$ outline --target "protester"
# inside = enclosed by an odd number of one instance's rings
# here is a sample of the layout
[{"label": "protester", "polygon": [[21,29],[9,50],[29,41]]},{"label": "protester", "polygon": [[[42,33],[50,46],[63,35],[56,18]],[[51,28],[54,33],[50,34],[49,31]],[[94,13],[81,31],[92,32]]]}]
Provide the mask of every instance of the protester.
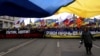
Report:
[{"label": "protester", "polygon": [[81,37],[81,42],[83,42],[86,50],[86,53],[91,55],[92,54],[91,50],[93,43],[92,39],[93,41],[94,39],[91,33],[85,25],[83,28],[83,29]]}]

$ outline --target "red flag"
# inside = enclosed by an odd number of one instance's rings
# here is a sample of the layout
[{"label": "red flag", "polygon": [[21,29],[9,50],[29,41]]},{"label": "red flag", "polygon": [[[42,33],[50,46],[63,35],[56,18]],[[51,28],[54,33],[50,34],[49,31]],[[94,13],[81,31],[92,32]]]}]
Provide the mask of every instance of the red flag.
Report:
[{"label": "red flag", "polygon": [[78,28],[80,28],[81,27],[83,22],[83,18],[80,17],[76,19],[76,23]]},{"label": "red flag", "polygon": [[70,21],[67,19],[66,18],[63,22],[67,27]]},{"label": "red flag", "polygon": [[71,20],[69,23],[69,25],[72,25],[74,22],[74,20]]},{"label": "red flag", "polygon": [[58,23],[56,23],[55,22],[54,27],[56,27],[60,24]]},{"label": "red flag", "polygon": [[66,26],[68,26],[74,23],[74,20],[72,19],[67,19],[63,21]]}]

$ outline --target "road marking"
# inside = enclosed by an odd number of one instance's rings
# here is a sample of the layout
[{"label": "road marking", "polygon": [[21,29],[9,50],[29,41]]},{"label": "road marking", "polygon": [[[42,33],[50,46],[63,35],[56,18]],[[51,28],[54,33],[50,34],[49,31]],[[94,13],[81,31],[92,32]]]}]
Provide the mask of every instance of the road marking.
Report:
[{"label": "road marking", "polygon": [[1,51],[0,56],[2,56],[6,53],[4,52],[2,52]]},{"label": "road marking", "polygon": [[24,43],[14,47],[9,49],[8,51],[10,52],[15,50],[29,43],[33,41],[33,40],[29,41],[28,41]]},{"label": "road marking", "polygon": [[57,42],[57,46],[59,49],[60,45],[59,41],[57,41]]},{"label": "road marking", "polygon": [[8,50],[7,52],[2,52],[1,51],[0,56],[2,56],[9,53],[13,51],[26,45],[32,42],[33,40],[29,41],[28,41],[16,46],[9,49]]},{"label": "road marking", "polygon": [[96,45],[92,45],[95,46],[93,47],[100,48],[100,47]]},{"label": "road marking", "polygon": [[57,44],[57,51],[56,56],[61,56],[61,54],[60,43],[58,39]]}]

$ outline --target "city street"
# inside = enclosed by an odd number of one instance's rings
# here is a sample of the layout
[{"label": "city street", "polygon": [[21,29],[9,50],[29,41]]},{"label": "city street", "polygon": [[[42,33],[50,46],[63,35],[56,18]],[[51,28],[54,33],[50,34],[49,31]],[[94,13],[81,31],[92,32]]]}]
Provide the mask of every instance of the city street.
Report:
[{"label": "city street", "polygon": [[[91,55],[86,55],[85,49],[83,44],[81,48],[79,48],[80,43],[79,45],[79,43],[80,39],[0,39],[0,56],[89,56]],[[92,55],[90,56],[99,56],[100,54],[100,39],[98,39],[95,41],[94,42],[92,50]]]}]

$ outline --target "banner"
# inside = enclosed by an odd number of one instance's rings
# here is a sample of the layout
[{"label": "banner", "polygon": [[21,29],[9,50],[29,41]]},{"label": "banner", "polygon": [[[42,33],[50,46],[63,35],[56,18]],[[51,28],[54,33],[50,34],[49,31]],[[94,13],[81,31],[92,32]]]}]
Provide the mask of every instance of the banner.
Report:
[{"label": "banner", "polygon": [[[82,33],[82,31],[78,29],[74,29],[72,30],[71,28],[67,29],[63,28],[65,29],[60,29],[53,28],[49,29],[23,29],[17,30],[19,29],[4,30],[0,31],[0,38],[5,38],[3,39],[8,38],[46,38],[51,37],[51,38],[55,36],[57,36],[54,38],[58,37],[63,38],[64,37],[69,38],[73,37],[76,38],[76,36],[80,36]],[[93,28],[95,29],[91,29],[90,31],[92,34],[93,35],[98,35],[99,37],[100,33],[100,28],[97,29]]]},{"label": "banner", "polygon": [[38,38],[36,37],[41,38],[43,38],[44,34],[44,31],[31,30],[27,30],[21,29],[23,30],[19,30],[13,29],[15,30],[4,30],[0,31],[0,38]]}]

